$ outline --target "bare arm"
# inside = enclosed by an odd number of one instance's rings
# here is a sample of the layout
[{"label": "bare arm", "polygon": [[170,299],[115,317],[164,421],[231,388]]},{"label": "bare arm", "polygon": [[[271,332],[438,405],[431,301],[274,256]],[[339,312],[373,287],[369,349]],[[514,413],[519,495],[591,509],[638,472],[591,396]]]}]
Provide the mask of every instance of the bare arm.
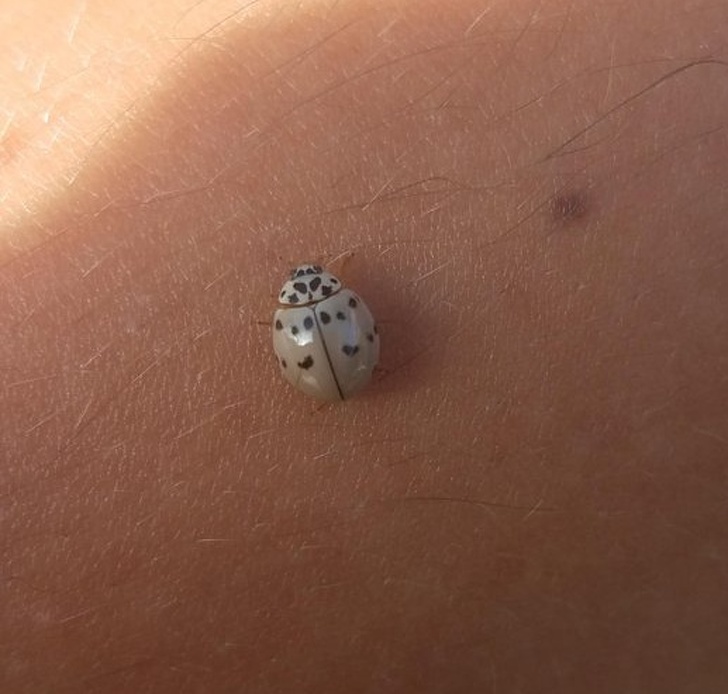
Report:
[{"label": "bare arm", "polygon": [[[728,285],[725,227],[728,168],[725,9],[718,3],[640,2],[511,3],[347,2],[294,5],[260,3],[218,15],[205,2],[130,25],[122,52],[122,20],[107,18],[113,61],[63,78],[46,99],[65,115],[45,162],[32,124],[50,105],[30,85],[6,79],[20,115],[7,130],[0,308],[2,550],[0,644],[5,691],[486,692],[719,692],[726,682],[726,509]],[[382,327],[384,375],[358,400],[321,408],[285,387],[272,360],[267,322],[282,272],[301,260],[325,261],[354,250],[345,279],[365,296]]]}]

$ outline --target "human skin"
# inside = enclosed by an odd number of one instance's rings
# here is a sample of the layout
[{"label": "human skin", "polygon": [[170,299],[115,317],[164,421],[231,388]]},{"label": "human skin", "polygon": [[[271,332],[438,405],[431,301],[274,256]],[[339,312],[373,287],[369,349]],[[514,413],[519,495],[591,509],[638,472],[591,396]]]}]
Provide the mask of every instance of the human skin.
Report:
[{"label": "human skin", "polygon": [[[46,1],[25,18],[8,13],[3,31],[18,55],[56,67],[55,83],[5,68],[0,89],[8,98],[2,153],[4,210],[0,225],[0,364],[2,429],[0,479],[0,689],[4,692],[621,692],[723,692],[728,681],[728,516],[726,494],[728,371],[726,183],[728,179],[728,7],[711,1],[443,3],[431,0],[258,3],[246,7],[175,3],[126,11]],[[335,263],[346,282],[364,296],[382,328],[382,368],[366,393],[342,404],[318,406],[284,384],[271,354],[269,320],[287,268],[307,260]]]}]

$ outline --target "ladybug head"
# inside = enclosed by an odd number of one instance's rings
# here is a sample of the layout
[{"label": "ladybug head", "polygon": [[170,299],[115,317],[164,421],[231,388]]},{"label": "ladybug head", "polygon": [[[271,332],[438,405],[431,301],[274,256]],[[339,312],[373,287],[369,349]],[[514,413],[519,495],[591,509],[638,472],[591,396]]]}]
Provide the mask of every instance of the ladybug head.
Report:
[{"label": "ladybug head", "polygon": [[314,275],[323,273],[323,268],[318,265],[308,264],[304,264],[292,269],[289,276],[291,280],[292,279],[303,277],[309,275]]},{"label": "ladybug head", "polygon": [[285,282],[279,294],[279,303],[285,305],[305,305],[321,301],[341,290],[341,283],[337,278],[320,266],[308,264],[299,266],[291,271],[289,279]]}]

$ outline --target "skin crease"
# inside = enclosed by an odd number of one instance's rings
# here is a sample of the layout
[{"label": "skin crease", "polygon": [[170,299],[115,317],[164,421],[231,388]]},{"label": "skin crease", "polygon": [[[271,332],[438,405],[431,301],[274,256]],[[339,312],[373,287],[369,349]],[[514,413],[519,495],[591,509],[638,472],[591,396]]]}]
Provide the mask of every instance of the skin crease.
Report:
[{"label": "skin crease", "polygon": [[[726,452],[728,445],[728,340],[725,218],[728,169],[725,7],[713,2],[459,2],[257,3],[238,13],[172,4],[134,25],[127,48],[146,58],[107,80],[102,66],[66,80],[44,98],[67,105],[68,126],[46,171],[33,129],[22,129],[49,104],[27,97],[3,175],[8,180],[0,250],[1,507],[0,689],[10,692],[723,692],[728,678]],[[309,260],[330,262],[367,302],[382,328],[382,371],[365,394],[341,405],[320,406],[286,387],[272,358],[268,321],[287,268]],[[161,41],[184,15],[191,40],[171,54]],[[72,97],[104,84],[97,111],[78,113]],[[108,14],[87,36],[121,36],[120,19]],[[6,93],[23,94],[8,73]],[[27,198],[32,180],[44,194]]]}]

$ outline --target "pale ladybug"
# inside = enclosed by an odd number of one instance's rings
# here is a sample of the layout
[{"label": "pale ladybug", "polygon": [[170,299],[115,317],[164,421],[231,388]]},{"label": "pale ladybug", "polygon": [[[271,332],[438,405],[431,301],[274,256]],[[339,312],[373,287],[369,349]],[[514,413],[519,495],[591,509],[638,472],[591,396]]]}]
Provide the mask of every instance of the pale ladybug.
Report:
[{"label": "pale ladybug", "polygon": [[378,331],[371,313],[359,296],[349,289],[343,287],[338,279],[320,266],[307,264],[295,268],[283,286],[278,299],[281,306],[274,314],[272,330],[273,346],[282,373],[288,382],[303,392],[318,399],[332,401],[347,399],[370,382],[373,369],[378,362],[380,346]]}]

